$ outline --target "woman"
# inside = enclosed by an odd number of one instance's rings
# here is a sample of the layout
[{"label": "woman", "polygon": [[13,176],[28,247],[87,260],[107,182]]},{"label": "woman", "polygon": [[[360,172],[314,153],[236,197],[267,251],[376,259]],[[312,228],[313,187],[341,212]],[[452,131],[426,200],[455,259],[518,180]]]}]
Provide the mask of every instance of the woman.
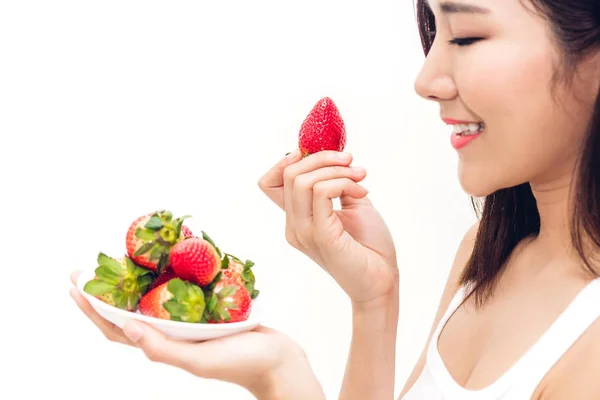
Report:
[{"label": "woman", "polygon": [[[597,260],[600,237],[600,64],[600,2],[596,0],[462,0],[458,3],[439,0],[417,3],[421,36],[427,58],[414,86],[421,97],[439,103],[441,116],[454,130],[451,141],[459,155],[459,179],[464,190],[474,198],[484,198],[479,222],[466,234],[458,250],[427,344],[400,396],[405,399],[600,399],[600,345],[599,336],[600,289]],[[294,151],[260,178],[259,186],[286,214],[286,238],[291,245],[306,254],[333,276],[350,298],[353,311],[353,335],[341,399],[391,399],[394,394],[395,345],[398,316],[398,273],[394,244],[383,220],[366,197],[367,191],[358,184],[366,176],[364,169],[351,167],[352,155],[325,151],[303,159]],[[267,328],[201,344],[174,343],[147,326],[132,322],[123,332],[97,315],[77,293],[72,293],[77,303],[111,340],[140,347],[151,360],[175,365],[199,376],[224,380],[243,386],[260,399],[317,399],[325,397],[301,349],[284,335]],[[342,211],[333,211],[331,198],[341,198]],[[228,351],[238,357],[216,357]]]}]

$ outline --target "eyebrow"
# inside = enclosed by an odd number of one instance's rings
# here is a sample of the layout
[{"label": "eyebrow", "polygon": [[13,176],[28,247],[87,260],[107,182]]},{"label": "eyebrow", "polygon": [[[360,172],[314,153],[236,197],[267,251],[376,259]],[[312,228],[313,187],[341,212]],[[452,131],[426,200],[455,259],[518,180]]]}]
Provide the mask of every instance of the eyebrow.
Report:
[{"label": "eyebrow", "polygon": [[[440,9],[442,13],[447,14],[463,13],[480,14],[486,14],[491,11],[489,9],[474,5],[451,1],[441,1],[440,4]],[[431,8],[427,0],[424,2]]]}]

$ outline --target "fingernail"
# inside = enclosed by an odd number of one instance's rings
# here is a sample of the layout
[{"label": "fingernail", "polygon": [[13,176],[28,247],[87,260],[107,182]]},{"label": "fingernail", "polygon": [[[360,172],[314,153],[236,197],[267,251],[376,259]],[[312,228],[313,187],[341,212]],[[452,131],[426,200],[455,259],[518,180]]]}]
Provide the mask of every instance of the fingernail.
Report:
[{"label": "fingernail", "polygon": [[77,289],[73,287],[69,291],[70,296],[73,298],[75,298],[77,290]]},{"label": "fingernail", "polygon": [[341,152],[337,154],[337,156],[340,160],[345,161],[349,160],[350,156],[350,154],[345,152]]},{"label": "fingernail", "polygon": [[363,173],[365,172],[365,168],[356,166],[352,167],[351,167],[353,171],[357,172],[358,173]]},{"label": "fingernail", "polygon": [[134,343],[136,343],[140,340],[144,333],[142,328],[137,323],[129,321],[125,326],[124,325],[123,331],[126,336]]}]

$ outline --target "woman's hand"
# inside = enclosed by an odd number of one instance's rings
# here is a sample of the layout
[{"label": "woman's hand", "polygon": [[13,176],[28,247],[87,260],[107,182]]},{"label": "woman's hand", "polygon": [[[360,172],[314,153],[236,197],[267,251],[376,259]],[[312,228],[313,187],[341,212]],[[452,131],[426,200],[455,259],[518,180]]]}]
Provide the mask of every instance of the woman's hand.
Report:
[{"label": "woman's hand", "polygon": [[[260,189],[286,213],[286,239],[294,247],[304,253],[316,262],[334,278],[355,304],[365,304],[383,297],[397,286],[398,276],[395,247],[390,233],[384,221],[367,197],[367,190],[358,184],[366,175],[365,169],[349,167],[352,161],[351,154],[334,151],[321,151],[302,159],[297,149],[272,167],[259,181]],[[334,210],[332,199],[340,197],[341,210]]]},{"label": "woman's hand", "polygon": [[[171,340],[157,330],[138,321],[130,321],[122,330],[99,315],[74,286],[70,294],[84,314],[98,327],[108,340],[140,348],[150,360],[175,366],[203,378],[220,380],[240,385],[248,390],[260,399],[323,399],[324,395],[301,347],[287,336],[275,330],[261,326],[252,331],[197,343]],[[74,272],[70,277],[75,285],[80,272]]]}]

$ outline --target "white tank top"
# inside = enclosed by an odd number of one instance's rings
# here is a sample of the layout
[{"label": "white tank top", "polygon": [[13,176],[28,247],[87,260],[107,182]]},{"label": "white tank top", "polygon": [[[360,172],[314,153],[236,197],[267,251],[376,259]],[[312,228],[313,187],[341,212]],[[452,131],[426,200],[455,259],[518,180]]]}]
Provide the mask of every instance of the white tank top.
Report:
[{"label": "white tank top", "polygon": [[448,372],[437,348],[438,338],[442,329],[450,317],[463,301],[465,292],[464,288],[459,289],[439,323],[427,349],[426,364],[420,376],[413,386],[401,400],[529,400],[546,374],[571,346],[600,315],[600,278],[592,281],[583,288],[543,335],[517,362],[492,384],[480,390],[468,390],[459,385]]}]

